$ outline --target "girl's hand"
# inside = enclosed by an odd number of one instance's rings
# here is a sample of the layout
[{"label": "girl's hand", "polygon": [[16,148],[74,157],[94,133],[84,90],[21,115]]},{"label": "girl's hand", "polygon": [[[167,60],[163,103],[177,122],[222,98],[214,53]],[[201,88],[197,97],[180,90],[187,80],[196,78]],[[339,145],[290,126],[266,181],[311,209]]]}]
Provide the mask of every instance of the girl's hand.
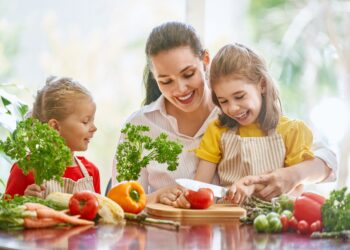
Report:
[{"label": "girl's hand", "polygon": [[244,182],[246,177],[244,177],[230,187],[226,196],[225,199],[230,200],[237,204],[241,204],[249,197],[254,193],[255,189],[255,185],[246,185]]},{"label": "girl's hand", "polygon": [[38,198],[43,198],[43,194],[45,190],[45,186],[43,185],[39,186],[36,184],[32,184],[28,186],[27,187],[24,192],[24,195],[31,196],[40,197]]}]

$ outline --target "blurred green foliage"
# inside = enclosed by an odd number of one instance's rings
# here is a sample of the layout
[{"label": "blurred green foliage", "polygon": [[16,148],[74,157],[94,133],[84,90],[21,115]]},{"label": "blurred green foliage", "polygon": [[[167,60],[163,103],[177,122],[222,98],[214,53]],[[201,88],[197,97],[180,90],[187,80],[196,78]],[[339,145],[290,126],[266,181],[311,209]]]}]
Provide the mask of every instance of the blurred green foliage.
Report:
[{"label": "blurred green foliage", "polygon": [[[258,46],[257,50],[265,57],[270,68],[279,85],[284,111],[302,118],[308,118],[310,109],[315,105],[315,102],[325,96],[335,96],[338,92],[336,62],[336,54],[332,44],[329,39],[325,25],[326,15],[322,2],[302,0],[301,1],[291,0],[286,1],[280,0],[251,0],[249,8],[249,21],[251,26],[252,38]],[[335,15],[330,17],[335,19]],[[333,4],[338,1],[332,1]]]}]

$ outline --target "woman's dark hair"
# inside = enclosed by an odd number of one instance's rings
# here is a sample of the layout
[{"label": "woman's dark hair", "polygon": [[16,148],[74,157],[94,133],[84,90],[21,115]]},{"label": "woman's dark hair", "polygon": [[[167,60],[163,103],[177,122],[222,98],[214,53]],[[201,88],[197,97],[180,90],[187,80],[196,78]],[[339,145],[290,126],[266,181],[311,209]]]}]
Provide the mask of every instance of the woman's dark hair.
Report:
[{"label": "woman's dark hair", "polygon": [[[219,82],[224,82],[228,79],[243,79],[252,84],[256,84],[264,82],[267,91],[262,96],[262,105],[260,113],[257,119],[262,129],[266,132],[272,129],[275,129],[278,123],[282,111],[281,104],[277,87],[273,79],[268,70],[263,58],[247,47],[238,43],[234,44],[229,44],[220,49],[213,59],[210,68],[210,82],[211,88]],[[221,124],[221,125],[233,128],[238,127],[238,122],[231,118],[224,113],[218,116]],[[220,104],[213,90],[212,92],[212,99],[215,104],[220,107]]]},{"label": "woman's dark hair", "polygon": [[147,39],[145,52],[147,59],[147,63],[144,70],[144,74],[143,79],[146,91],[146,96],[143,102],[144,106],[145,105],[149,104],[158,99],[161,94],[156,81],[151,70],[151,57],[157,55],[158,53],[182,46],[189,46],[194,54],[199,57],[202,57],[203,51],[202,44],[199,37],[193,27],[187,24],[179,22],[168,22],[154,28]]}]

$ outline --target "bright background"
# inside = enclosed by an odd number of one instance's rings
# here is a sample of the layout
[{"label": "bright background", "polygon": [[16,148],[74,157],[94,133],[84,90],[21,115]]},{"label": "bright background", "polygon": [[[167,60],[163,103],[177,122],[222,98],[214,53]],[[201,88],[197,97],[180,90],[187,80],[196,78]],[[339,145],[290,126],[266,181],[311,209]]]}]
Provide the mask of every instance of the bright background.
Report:
[{"label": "bright background", "polygon": [[[99,166],[103,192],[111,175],[112,162],[121,127],[128,115],[139,108],[144,95],[142,76],[145,59],[144,50],[146,39],[152,28],[164,22],[176,20],[190,23],[197,29],[212,57],[225,44],[235,42],[243,43],[253,48],[265,57],[274,77],[278,80],[285,113],[291,117],[302,119],[312,126],[338,155],[340,177],[336,183],[308,187],[326,195],[332,188],[348,185],[348,154],[350,146],[349,111],[350,49],[350,5],[348,1],[265,0],[242,0],[238,1],[220,0],[149,0],[141,1],[103,0],[99,1],[87,0],[30,0],[26,1],[14,0],[0,0],[0,84],[0,88],[14,94],[26,103],[32,105],[36,91],[44,85],[46,77],[50,75],[69,76],[81,82],[92,92],[97,104],[96,123],[98,130],[87,151],[82,153]],[[10,167],[2,162],[0,178],[6,181]]]}]

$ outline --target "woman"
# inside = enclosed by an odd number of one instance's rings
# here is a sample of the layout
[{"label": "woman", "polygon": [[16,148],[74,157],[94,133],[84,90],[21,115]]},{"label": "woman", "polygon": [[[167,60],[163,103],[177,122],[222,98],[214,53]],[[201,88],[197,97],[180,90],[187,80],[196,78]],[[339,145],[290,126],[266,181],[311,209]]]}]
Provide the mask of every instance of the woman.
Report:
[{"label": "woman", "polygon": [[[167,171],[166,166],[155,163],[150,164],[147,168],[142,169],[139,181],[148,193],[148,202],[159,202],[171,205],[176,205],[175,201],[182,191],[175,183],[175,178],[193,178],[198,161],[193,151],[199,144],[201,138],[209,123],[219,115],[219,108],[215,107],[211,99],[211,93],[207,83],[208,79],[207,75],[210,58],[208,52],[204,50],[198,36],[193,28],[189,25],[177,22],[169,22],[154,28],[147,41],[146,48],[147,64],[144,74],[146,93],[145,106],[130,116],[126,121],[135,124],[142,124],[150,127],[150,135],[155,138],[162,132],[168,134],[170,140],[179,140],[184,146],[182,153],[179,157],[179,166],[175,172]],[[256,179],[254,183],[263,183],[266,187],[259,192],[262,197],[268,199],[273,196],[291,191],[300,184],[308,182],[314,183],[323,181],[330,178],[334,178],[331,167],[335,168],[337,163],[334,154],[322,146],[319,150],[314,149],[315,155],[319,158],[301,163],[297,165],[267,174]],[[116,184],[116,174],[115,164],[113,164],[112,185]]]}]

